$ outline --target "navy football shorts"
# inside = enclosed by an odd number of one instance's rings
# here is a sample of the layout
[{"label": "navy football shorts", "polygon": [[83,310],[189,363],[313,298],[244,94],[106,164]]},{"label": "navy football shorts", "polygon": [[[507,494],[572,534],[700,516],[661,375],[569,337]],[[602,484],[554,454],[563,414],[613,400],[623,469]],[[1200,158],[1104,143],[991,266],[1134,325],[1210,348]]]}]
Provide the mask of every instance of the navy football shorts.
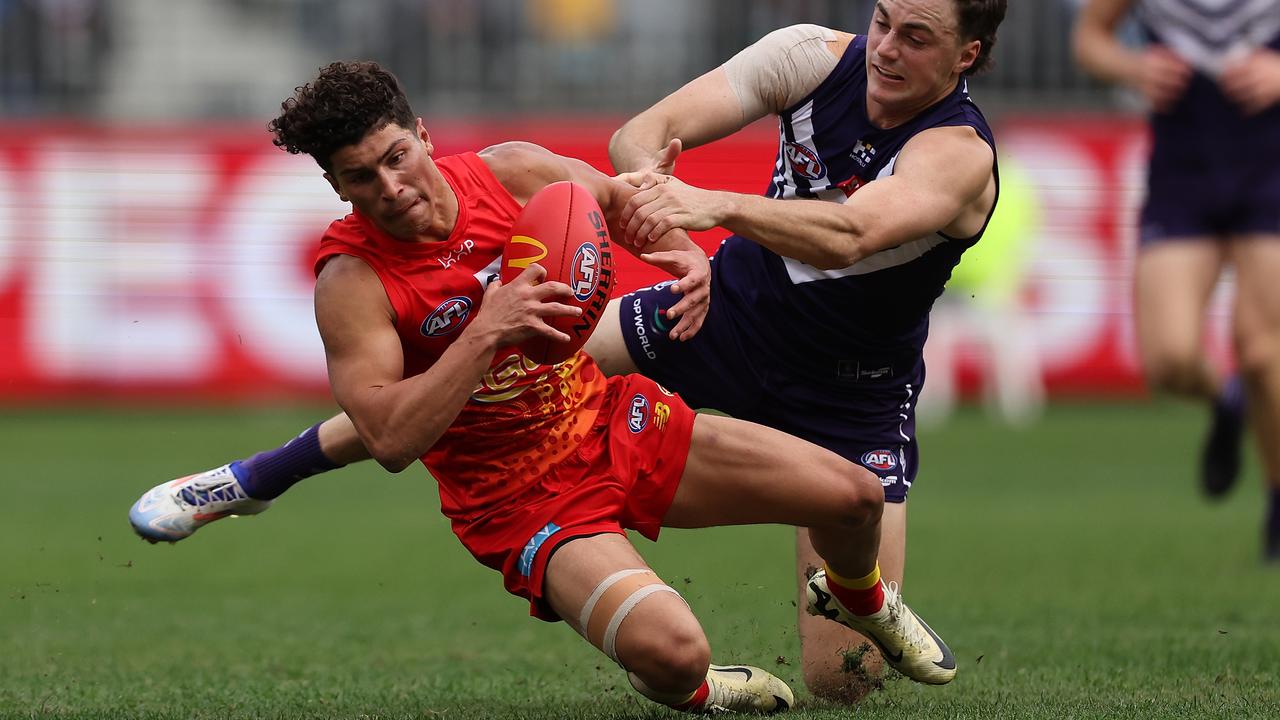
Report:
[{"label": "navy football shorts", "polygon": [[856,384],[833,377],[826,381],[805,378],[765,359],[767,355],[750,346],[750,339],[737,331],[723,304],[713,299],[705,323],[693,340],[672,342],[667,335],[673,325],[663,314],[681,298],[664,283],[623,296],[619,307],[621,327],[628,351],[641,373],[678,393],[691,408],[719,410],[733,417],[769,426],[824,447],[868,469],[881,479],[887,502],[904,502],[917,473],[919,452],[915,437],[915,404],[923,379],[923,363],[909,382]]},{"label": "navy football shorts", "polygon": [[[1150,160],[1147,194],[1140,216],[1140,243],[1144,245],[1165,240],[1208,238],[1220,239],[1257,234],[1280,236],[1280,149],[1268,150],[1265,145],[1257,147],[1251,155],[1235,155],[1225,158],[1209,156],[1196,151],[1196,145],[1176,144],[1167,140],[1157,143]],[[1270,146],[1275,147],[1280,139],[1273,139]]]}]

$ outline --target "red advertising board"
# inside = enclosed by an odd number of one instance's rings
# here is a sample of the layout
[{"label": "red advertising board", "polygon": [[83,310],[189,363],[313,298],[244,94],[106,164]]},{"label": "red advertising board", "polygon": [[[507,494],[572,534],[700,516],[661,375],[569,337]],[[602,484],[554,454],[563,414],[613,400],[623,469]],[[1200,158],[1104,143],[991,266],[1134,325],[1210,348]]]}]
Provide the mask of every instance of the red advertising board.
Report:
[{"label": "red advertising board", "polygon": [[[312,316],[310,264],[317,239],[329,221],[347,212],[308,157],[292,157],[273,147],[264,131],[254,127],[176,127],[122,130],[17,125],[0,127],[0,366],[0,400],[19,401],[90,397],[256,400],[324,395],[326,388],[322,352]],[[1143,133],[1134,121],[1055,119],[1009,120],[998,129],[1003,161],[1020,169],[1038,209],[1036,226],[1025,228],[1033,249],[1017,297],[1034,330],[1036,355],[1051,392],[1134,391],[1138,386],[1131,339],[1127,277],[1132,253],[1132,217],[1141,196]],[[472,150],[509,139],[530,140],[607,170],[606,145],[615,121],[550,121],[517,124],[450,122],[429,127],[439,155]],[[677,174],[698,186],[759,193],[768,184],[777,143],[774,128],[760,124],[729,140],[686,153]],[[661,273],[625,256],[620,263],[622,291],[663,279]],[[980,356],[966,352],[947,362],[971,373]],[[708,232],[697,237],[711,252],[724,232]]]}]

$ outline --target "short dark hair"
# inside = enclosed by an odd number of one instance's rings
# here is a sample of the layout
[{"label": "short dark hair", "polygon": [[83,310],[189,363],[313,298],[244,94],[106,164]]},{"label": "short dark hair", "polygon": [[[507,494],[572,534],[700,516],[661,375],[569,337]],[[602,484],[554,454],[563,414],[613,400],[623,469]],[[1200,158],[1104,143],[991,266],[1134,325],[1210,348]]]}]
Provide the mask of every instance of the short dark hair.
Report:
[{"label": "short dark hair", "polygon": [[972,75],[988,70],[992,63],[991,53],[996,41],[997,29],[1005,17],[1007,6],[1007,0],[952,0],[957,14],[959,34],[963,42],[978,40],[981,45],[978,56],[972,65],[964,71],[963,75]]},{"label": "short dark hair", "polygon": [[366,62],[334,62],[323,68],[313,81],[295,89],[294,95],[281,103],[281,115],[268,123],[267,129],[274,135],[273,144],[293,154],[308,153],[327,173],[332,171],[331,155],[340,148],[358,143],[368,132],[375,132],[393,123],[408,129],[414,128],[415,116],[396,77],[376,63]]}]

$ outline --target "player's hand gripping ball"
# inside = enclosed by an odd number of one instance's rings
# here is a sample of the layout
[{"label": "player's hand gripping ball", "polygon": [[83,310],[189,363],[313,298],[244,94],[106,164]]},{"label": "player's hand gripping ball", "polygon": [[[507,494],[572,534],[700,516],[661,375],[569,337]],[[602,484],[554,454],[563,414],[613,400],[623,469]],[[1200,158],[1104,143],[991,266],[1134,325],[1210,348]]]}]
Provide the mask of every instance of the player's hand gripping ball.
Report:
[{"label": "player's hand gripping ball", "polygon": [[553,317],[547,323],[571,337],[570,342],[559,342],[539,337],[525,342],[519,348],[528,358],[543,364],[555,364],[572,357],[585,343],[601,317],[617,279],[611,255],[612,248],[604,215],[593,195],[580,185],[564,181],[548,185],[532,197],[514,223],[504,250],[500,277],[503,283],[509,283],[535,261],[547,271],[545,281],[561,281],[573,289],[573,297],[566,303],[580,307],[583,312],[579,317]]}]

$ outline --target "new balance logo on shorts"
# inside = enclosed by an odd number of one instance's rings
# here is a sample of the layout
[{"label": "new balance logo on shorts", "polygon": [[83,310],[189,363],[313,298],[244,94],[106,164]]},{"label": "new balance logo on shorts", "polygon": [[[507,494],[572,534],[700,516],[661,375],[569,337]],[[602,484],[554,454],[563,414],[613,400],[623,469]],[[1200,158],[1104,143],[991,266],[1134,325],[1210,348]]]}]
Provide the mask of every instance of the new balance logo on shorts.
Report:
[{"label": "new balance logo on shorts", "polygon": [[655,427],[660,431],[664,430],[671,413],[670,407],[666,404],[658,401],[654,406],[653,418]]}]

